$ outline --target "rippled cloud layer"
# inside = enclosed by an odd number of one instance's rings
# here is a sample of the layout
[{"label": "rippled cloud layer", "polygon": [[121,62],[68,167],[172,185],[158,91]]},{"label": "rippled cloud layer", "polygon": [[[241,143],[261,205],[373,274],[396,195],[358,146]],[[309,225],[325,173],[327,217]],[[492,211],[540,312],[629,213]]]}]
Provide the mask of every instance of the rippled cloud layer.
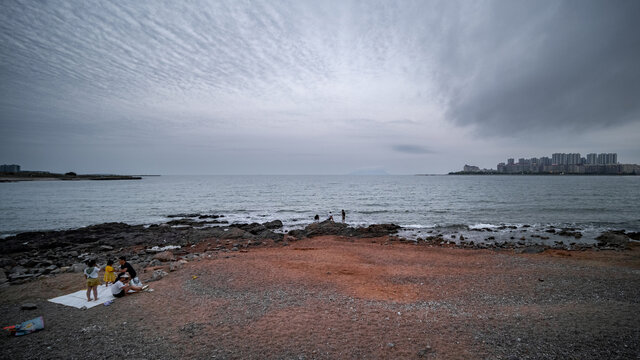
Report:
[{"label": "rippled cloud layer", "polygon": [[640,151],[629,133],[639,129],[640,83],[639,5],[638,1],[552,2],[493,1],[483,2],[422,1],[379,2],[223,1],[59,2],[3,1],[0,13],[0,124],[2,131],[0,162],[22,163],[23,167],[59,170],[182,173],[347,173],[369,168],[383,168],[392,173],[445,172],[472,161],[487,167],[507,156],[539,156],[555,151],[616,151],[629,160],[640,162]]}]

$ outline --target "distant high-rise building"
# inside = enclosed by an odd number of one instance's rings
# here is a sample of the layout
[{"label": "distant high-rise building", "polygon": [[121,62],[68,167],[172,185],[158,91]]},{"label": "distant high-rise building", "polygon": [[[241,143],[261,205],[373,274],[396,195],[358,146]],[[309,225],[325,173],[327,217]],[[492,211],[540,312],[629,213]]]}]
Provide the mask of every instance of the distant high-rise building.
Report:
[{"label": "distant high-rise building", "polygon": [[581,164],[581,155],[578,153],[571,153],[566,155],[566,165],[577,165]]},{"label": "distant high-rise building", "polygon": [[597,155],[597,164],[602,165],[617,164],[617,153],[602,153]]},{"label": "distant high-rise building", "polygon": [[513,158],[509,158],[508,160],[507,158],[507,164],[510,165],[514,165],[514,160]]},{"label": "distant high-rise building", "polygon": [[552,165],[552,159],[548,157],[541,157],[540,160],[540,165],[542,165],[547,166]]},{"label": "distant high-rise building", "polygon": [[553,154],[552,155],[552,164],[555,165],[561,165],[565,163],[566,155],[567,154],[561,153],[555,153]]},{"label": "distant high-rise building", "polygon": [[594,165],[597,164],[597,154],[595,153],[588,153],[586,159],[586,164]]},{"label": "distant high-rise building", "polygon": [[0,172],[5,173],[16,173],[21,171],[19,165],[11,164],[13,165],[0,165]]}]

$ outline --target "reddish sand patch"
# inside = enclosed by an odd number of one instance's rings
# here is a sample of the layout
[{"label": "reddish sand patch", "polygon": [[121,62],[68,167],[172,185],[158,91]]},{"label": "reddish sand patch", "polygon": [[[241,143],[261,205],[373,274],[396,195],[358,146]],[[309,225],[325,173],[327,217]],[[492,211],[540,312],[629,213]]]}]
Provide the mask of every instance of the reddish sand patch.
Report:
[{"label": "reddish sand patch", "polygon": [[[184,358],[289,359],[435,358],[440,359],[484,358],[628,358],[640,352],[640,304],[640,248],[624,251],[579,252],[547,251],[541,254],[515,255],[513,251],[469,250],[422,246],[393,242],[386,238],[359,240],[328,237],[292,242],[290,246],[250,248],[249,252],[219,252],[210,259],[191,262],[157,282],[150,283],[155,292],[139,294],[119,300],[109,322],[137,327],[144,336],[161,340]],[[60,286],[71,287],[72,274],[65,274],[54,283],[39,282],[23,285],[22,289],[44,294],[48,283],[61,292]],[[22,299],[17,286],[2,294],[2,301]],[[216,246],[213,240],[190,249],[198,252]]]}]

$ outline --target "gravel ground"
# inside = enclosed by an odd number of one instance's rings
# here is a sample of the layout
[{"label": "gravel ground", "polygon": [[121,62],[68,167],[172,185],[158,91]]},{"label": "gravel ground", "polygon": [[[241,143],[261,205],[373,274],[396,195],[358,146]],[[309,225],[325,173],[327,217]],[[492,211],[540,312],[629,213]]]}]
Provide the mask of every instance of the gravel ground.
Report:
[{"label": "gravel ground", "polygon": [[[1,358],[22,359],[127,357],[157,359],[190,358],[245,359],[377,359],[392,358],[461,359],[640,359],[640,246],[624,251],[593,251],[573,252],[548,250],[541,254],[517,255],[510,251],[453,249],[387,242],[383,239],[352,240],[335,237],[320,237],[296,242],[287,247],[254,249],[248,252],[220,253],[210,259],[191,262],[152,285],[154,292],[138,294],[118,300],[112,305],[81,310],[51,303],[44,300],[83,288],[80,274],[68,274],[0,289],[0,316],[5,326],[41,315],[45,317],[46,329],[23,337],[0,337]],[[36,302],[37,310],[19,310],[24,302]]]}]

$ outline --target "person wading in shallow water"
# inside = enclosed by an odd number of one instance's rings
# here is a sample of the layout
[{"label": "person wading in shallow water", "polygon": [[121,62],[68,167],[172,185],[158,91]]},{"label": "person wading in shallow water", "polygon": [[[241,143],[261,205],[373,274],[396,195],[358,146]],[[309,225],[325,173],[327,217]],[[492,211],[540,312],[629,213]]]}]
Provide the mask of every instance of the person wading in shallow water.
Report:
[{"label": "person wading in shallow water", "polygon": [[342,209],[341,213],[342,219],[342,223],[345,223],[346,218],[346,214],[344,209]]}]

